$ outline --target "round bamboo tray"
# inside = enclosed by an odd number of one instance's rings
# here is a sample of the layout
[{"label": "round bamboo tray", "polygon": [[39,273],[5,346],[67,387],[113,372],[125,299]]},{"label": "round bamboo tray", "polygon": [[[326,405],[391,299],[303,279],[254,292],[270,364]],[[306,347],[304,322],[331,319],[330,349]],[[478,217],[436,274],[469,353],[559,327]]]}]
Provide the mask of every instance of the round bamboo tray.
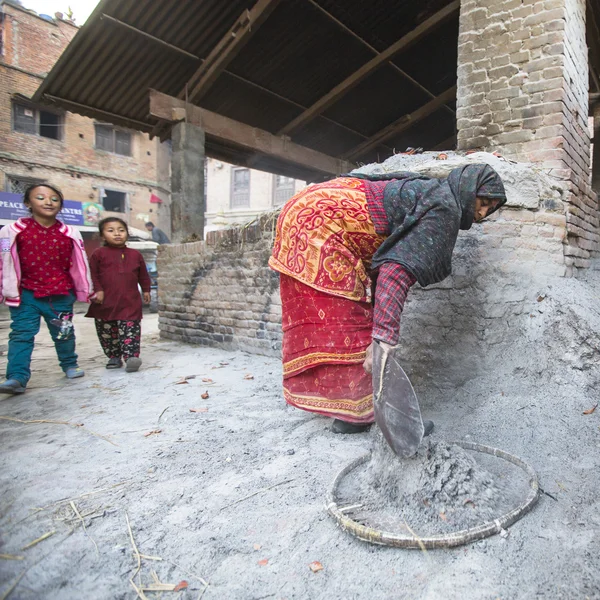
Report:
[{"label": "round bamboo tray", "polygon": [[475,443],[461,441],[452,443],[464,449],[488,454],[507,461],[519,467],[526,472],[529,477],[529,492],[522,504],[493,520],[471,528],[445,534],[420,537],[383,531],[372,528],[361,524],[344,514],[344,508],[337,507],[336,494],[341,481],[352,471],[369,460],[370,453],[356,459],[341,470],[335,478],[327,497],[327,510],[336,520],[341,527],[360,539],[371,543],[404,548],[424,549],[445,548],[462,545],[500,533],[526,514],[537,502],[539,494],[539,485],[536,473],[530,466],[519,458],[499,449]]}]

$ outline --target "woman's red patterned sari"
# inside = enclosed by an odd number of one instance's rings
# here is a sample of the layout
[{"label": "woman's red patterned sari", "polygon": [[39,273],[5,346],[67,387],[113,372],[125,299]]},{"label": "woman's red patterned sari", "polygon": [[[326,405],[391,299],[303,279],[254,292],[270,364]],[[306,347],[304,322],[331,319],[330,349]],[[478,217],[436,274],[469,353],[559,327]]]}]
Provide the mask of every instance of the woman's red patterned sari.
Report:
[{"label": "woman's red patterned sari", "polygon": [[283,341],[284,395],[288,403],[299,408],[354,423],[368,423],[373,421],[373,403],[371,378],[362,368],[366,350],[371,342],[373,313],[370,301],[371,284],[368,274],[370,259],[384,238],[376,234],[367,206],[363,181],[353,178],[339,178],[325,183],[313,185],[300,192],[285,205],[278,220],[277,231],[270,267],[281,273],[281,286]]}]

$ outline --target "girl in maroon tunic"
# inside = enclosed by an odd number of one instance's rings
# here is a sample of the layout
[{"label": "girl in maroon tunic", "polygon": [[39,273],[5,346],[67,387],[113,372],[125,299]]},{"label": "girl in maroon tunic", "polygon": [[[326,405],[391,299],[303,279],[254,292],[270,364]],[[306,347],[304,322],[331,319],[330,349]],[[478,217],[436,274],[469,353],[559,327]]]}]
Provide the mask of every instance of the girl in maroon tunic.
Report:
[{"label": "girl in maroon tunic", "polygon": [[126,247],[128,236],[127,224],[119,218],[109,217],[99,222],[99,232],[106,245],[93,252],[90,261],[91,274],[96,296],[86,315],[94,319],[99,340],[104,352],[109,359],[106,368],[111,369],[120,368],[125,361],[127,373],[137,371],[141,365],[140,349],[142,302],[138,288],[138,283],[142,290],[145,304],[149,304],[151,283],[144,260],[140,252]]}]

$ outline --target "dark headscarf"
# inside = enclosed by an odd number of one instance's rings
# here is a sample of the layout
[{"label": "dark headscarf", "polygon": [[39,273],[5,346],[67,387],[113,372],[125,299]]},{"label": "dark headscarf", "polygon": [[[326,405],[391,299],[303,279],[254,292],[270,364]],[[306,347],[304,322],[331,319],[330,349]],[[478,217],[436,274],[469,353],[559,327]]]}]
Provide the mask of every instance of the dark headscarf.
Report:
[{"label": "dark headscarf", "polygon": [[430,178],[419,174],[406,172],[377,175],[351,174],[352,177],[373,180],[391,180],[385,187],[383,202],[388,221],[390,234],[381,245],[373,257],[372,268],[376,269],[386,262],[396,262],[406,267],[417,279],[421,287],[440,282],[452,273],[451,260],[459,229],[468,230],[474,221],[475,200],[477,196],[500,200],[494,211],[507,201],[502,181],[494,169],[487,164],[474,164],[457,168],[451,171],[447,179]]}]

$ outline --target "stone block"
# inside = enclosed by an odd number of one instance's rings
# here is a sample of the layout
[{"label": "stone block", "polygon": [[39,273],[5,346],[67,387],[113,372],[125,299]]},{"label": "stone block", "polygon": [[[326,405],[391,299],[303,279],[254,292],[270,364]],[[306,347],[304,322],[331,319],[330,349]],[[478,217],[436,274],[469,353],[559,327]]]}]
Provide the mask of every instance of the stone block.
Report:
[{"label": "stone block", "polygon": [[506,132],[501,134],[497,136],[495,141],[499,144],[510,144],[529,141],[533,138],[533,133],[528,130],[521,130],[517,131]]},{"label": "stone block", "polygon": [[521,92],[520,92],[519,88],[513,87],[507,87],[509,88],[498,90],[492,90],[488,95],[488,100],[492,101],[502,99],[509,98],[513,98],[519,96]]}]

